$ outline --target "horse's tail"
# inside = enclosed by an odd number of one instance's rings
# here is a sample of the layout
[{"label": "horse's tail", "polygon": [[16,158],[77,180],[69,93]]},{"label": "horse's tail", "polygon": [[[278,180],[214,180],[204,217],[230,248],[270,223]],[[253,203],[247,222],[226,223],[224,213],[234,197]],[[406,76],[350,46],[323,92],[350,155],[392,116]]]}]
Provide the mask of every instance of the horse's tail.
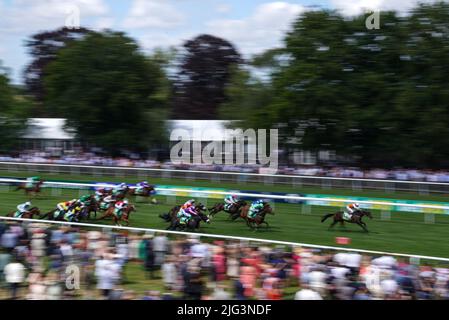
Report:
[{"label": "horse's tail", "polygon": [[326,215],[322,217],[321,222],[323,222],[330,217],[334,215],[335,214],[330,213],[332,214],[326,214]]},{"label": "horse's tail", "polygon": [[172,221],[171,220],[171,218],[169,214],[167,213],[163,213],[165,214],[160,214],[159,217],[165,221],[168,222]]},{"label": "horse's tail", "polygon": [[39,216],[39,219],[43,219],[49,216],[50,212],[48,212],[44,214]]}]

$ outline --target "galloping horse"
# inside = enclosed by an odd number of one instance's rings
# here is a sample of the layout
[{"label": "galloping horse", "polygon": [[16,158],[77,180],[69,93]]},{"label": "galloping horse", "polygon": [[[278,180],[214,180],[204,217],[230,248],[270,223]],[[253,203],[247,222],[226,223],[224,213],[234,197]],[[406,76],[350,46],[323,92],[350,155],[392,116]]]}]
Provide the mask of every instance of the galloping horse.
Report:
[{"label": "galloping horse", "polygon": [[[127,195],[132,196],[149,198],[156,193],[155,192],[155,187],[151,185],[151,186],[143,188],[141,193],[136,193],[137,188],[129,188],[127,192]],[[153,199],[153,204],[156,200],[157,199]]]},{"label": "galloping horse", "polygon": [[39,219],[49,218],[48,219],[48,220],[63,221],[63,215],[60,211],[59,209],[54,209],[46,213],[39,217]]},{"label": "galloping horse", "polygon": [[237,204],[232,205],[230,209],[228,210],[225,209],[225,205],[222,203],[216,203],[213,207],[209,209],[209,217],[212,218],[219,212],[223,211],[228,213],[232,216],[233,216],[239,212],[241,208],[247,205],[246,201],[240,200],[235,203]]},{"label": "galloping horse", "polygon": [[249,210],[251,206],[252,205],[247,205],[243,207],[240,211],[240,217],[244,219],[249,227],[252,229],[257,229],[261,224],[265,224],[269,228],[269,224],[265,221],[265,217],[266,213],[274,215],[274,212],[269,204],[270,203],[264,202],[264,206],[261,211],[257,214],[255,218],[252,218],[248,216]]},{"label": "galloping horse", "polygon": [[117,215],[114,206],[109,207],[106,211],[103,216],[96,220],[101,220],[106,218],[108,217],[112,217],[114,221],[114,222],[117,226],[121,226],[120,221],[125,221],[127,227],[129,224],[129,220],[131,212],[136,211],[137,211],[135,207],[136,206],[129,204],[131,205],[129,205],[122,209],[122,212],[120,216]]},{"label": "galloping horse", "polygon": [[368,211],[360,210],[352,214],[350,221],[343,218],[344,212],[342,212],[342,211],[334,213],[328,214],[322,217],[321,222],[323,222],[328,218],[332,216],[333,216],[333,221],[331,225],[330,224],[329,229],[335,226],[339,221],[342,226],[346,222],[350,223],[354,223],[360,226],[366,232],[368,232],[366,225],[362,220],[363,216],[368,216],[371,220],[372,218],[372,214]]},{"label": "galloping horse", "polygon": [[186,225],[180,224],[180,220],[177,216],[181,206],[176,206],[172,208],[169,212],[165,214],[160,214],[162,215],[158,216],[167,222],[171,222],[167,230],[183,230],[185,229],[194,230],[200,227],[200,222],[203,221],[209,224],[210,220],[207,215],[202,212],[207,212],[207,208],[204,204],[199,203],[196,207],[198,214],[193,216]]},{"label": "galloping horse", "polygon": [[[40,216],[40,210],[36,207],[34,207],[32,208],[26,212],[22,214],[23,215],[19,218],[28,219],[33,219],[33,216],[36,215]],[[9,217],[14,217],[17,211],[12,211],[5,216]]]},{"label": "galloping horse", "polygon": [[34,195],[35,195],[41,191],[41,187],[44,182],[43,180],[39,180],[32,185],[32,187],[27,187],[28,182],[26,182],[20,183],[14,191],[23,190],[24,190],[26,195],[27,195],[28,197],[29,193],[34,193]]},{"label": "galloping horse", "polygon": [[89,205],[85,206],[82,211],[80,215],[80,218],[85,218],[90,219],[91,217],[91,212],[94,212],[94,216],[96,220],[97,215],[97,211],[99,211],[99,204],[95,198],[95,196],[91,195],[89,201],[90,202]]}]

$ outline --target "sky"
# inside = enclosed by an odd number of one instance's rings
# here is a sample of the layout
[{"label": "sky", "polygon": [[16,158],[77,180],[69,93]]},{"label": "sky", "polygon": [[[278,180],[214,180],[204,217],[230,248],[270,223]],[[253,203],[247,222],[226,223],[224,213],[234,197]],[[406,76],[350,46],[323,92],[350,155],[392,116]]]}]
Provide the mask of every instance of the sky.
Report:
[{"label": "sky", "polygon": [[0,59],[2,66],[8,68],[12,83],[22,83],[23,70],[30,60],[24,45],[25,40],[31,35],[41,31],[52,30],[66,25],[74,27],[78,25],[96,30],[110,29],[123,31],[137,40],[144,51],[149,53],[157,47],[180,46],[183,42],[200,34],[206,33],[225,38],[235,44],[240,53],[247,57],[280,45],[284,34],[289,28],[294,20],[303,12],[317,7],[340,10],[342,14],[349,16],[362,13],[368,10],[394,10],[405,12],[415,4],[418,0],[289,0],[281,1],[259,0],[0,0]]}]

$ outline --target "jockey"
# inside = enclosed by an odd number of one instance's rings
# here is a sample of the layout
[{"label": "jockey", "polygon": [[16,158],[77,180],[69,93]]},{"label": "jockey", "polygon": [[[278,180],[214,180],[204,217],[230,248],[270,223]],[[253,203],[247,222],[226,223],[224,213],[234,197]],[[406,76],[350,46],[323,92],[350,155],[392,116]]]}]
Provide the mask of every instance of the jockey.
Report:
[{"label": "jockey", "polygon": [[126,183],[122,183],[120,184],[113,189],[112,194],[115,195],[119,194],[126,190],[127,186]]},{"label": "jockey", "polygon": [[150,186],[148,182],[146,181],[142,181],[144,182],[141,182],[137,184],[136,185],[136,191],[134,192],[138,193],[142,193],[145,188],[149,188]]},{"label": "jockey", "polygon": [[100,208],[105,210],[106,209],[110,206],[110,204],[116,201],[116,197],[113,195],[109,195],[102,199],[101,205],[100,203]]},{"label": "jockey", "polygon": [[185,208],[181,208],[177,216],[180,220],[180,224],[185,224],[189,221],[192,216],[192,215],[196,215],[197,213],[194,206],[192,205],[189,206]]},{"label": "jockey", "polygon": [[39,176],[35,176],[33,177],[28,177],[26,180],[26,186],[27,188],[31,188],[33,187],[35,183],[39,182],[41,180]]},{"label": "jockey", "polygon": [[101,201],[104,196],[105,196],[106,192],[104,188],[99,188],[101,189],[97,189],[95,193],[95,200],[99,202]]},{"label": "jockey", "polygon": [[344,213],[344,218],[350,220],[353,214],[358,211],[360,210],[360,205],[357,203],[352,203],[348,205],[347,205],[345,209],[346,209]]},{"label": "jockey", "polygon": [[69,201],[65,201],[57,204],[57,209],[59,212],[58,216],[65,215],[66,212],[73,207],[73,205],[78,201],[75,199],[73,199]]},{"label": "jockey", "polygon": [[255,200],[251,205],[248,214],[250,218],[255,218],[258,213],[263,209],[264,205],[264,204],[263,200]]},{"label": "jockey", "polygon": [[84,206],[88,206],[90,205],[90,201],[91,197],[90,195],[85,195],[81,197],[78,201]]},{"label": "jockey", "polygon": [[232,206],[237,204],[238,200],[237,196],[235,195],[227,195],[224,199],[225,206],[224,207],[225,210],[229,210]]},{"label": "jockey", "polygon": [[124,199],[126,200],[116,202],[115,205],[115,212],[119,217],[120,215],[122,210],[128,206],[128,204],[129,204],[127,199]]},{"label": "jockey", "polygon": [[31,208],[31,202],[27,201],[29,202],[22,203],[24,204],[19,204],[17,207],[17,211],[15,215],[15,218],[21,218],[24,213],[28,212]]},{"label": "jockey", "polygon": [[192,199],[190,200],[189,200],[182,205],[181,209],[186,209],[191,207],[195,207],[195,201],[196,200]]},{"label": "jockey", "polygon": [[81,211],[83,207],[82,206],[78,201],[73,204],[64,214],[64,220],[71,222],[73,221],[77,221],[77,217],[78,215]]}]

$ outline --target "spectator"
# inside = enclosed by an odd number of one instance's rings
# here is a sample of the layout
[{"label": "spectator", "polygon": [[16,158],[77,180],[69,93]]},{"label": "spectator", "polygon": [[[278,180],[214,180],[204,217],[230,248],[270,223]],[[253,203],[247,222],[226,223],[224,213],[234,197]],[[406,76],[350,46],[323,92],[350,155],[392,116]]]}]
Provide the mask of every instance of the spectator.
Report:
[{"label": "spectator", "polygon": [[17,299],[20,286],[22,285],[25,279],[25,268],[23,264],[19,262],[15,259],[12,259],[12,261],[6,265],[4,269],[5,279],[8,284],[10,288],[11,295],[11,299],[13,300]]}]

